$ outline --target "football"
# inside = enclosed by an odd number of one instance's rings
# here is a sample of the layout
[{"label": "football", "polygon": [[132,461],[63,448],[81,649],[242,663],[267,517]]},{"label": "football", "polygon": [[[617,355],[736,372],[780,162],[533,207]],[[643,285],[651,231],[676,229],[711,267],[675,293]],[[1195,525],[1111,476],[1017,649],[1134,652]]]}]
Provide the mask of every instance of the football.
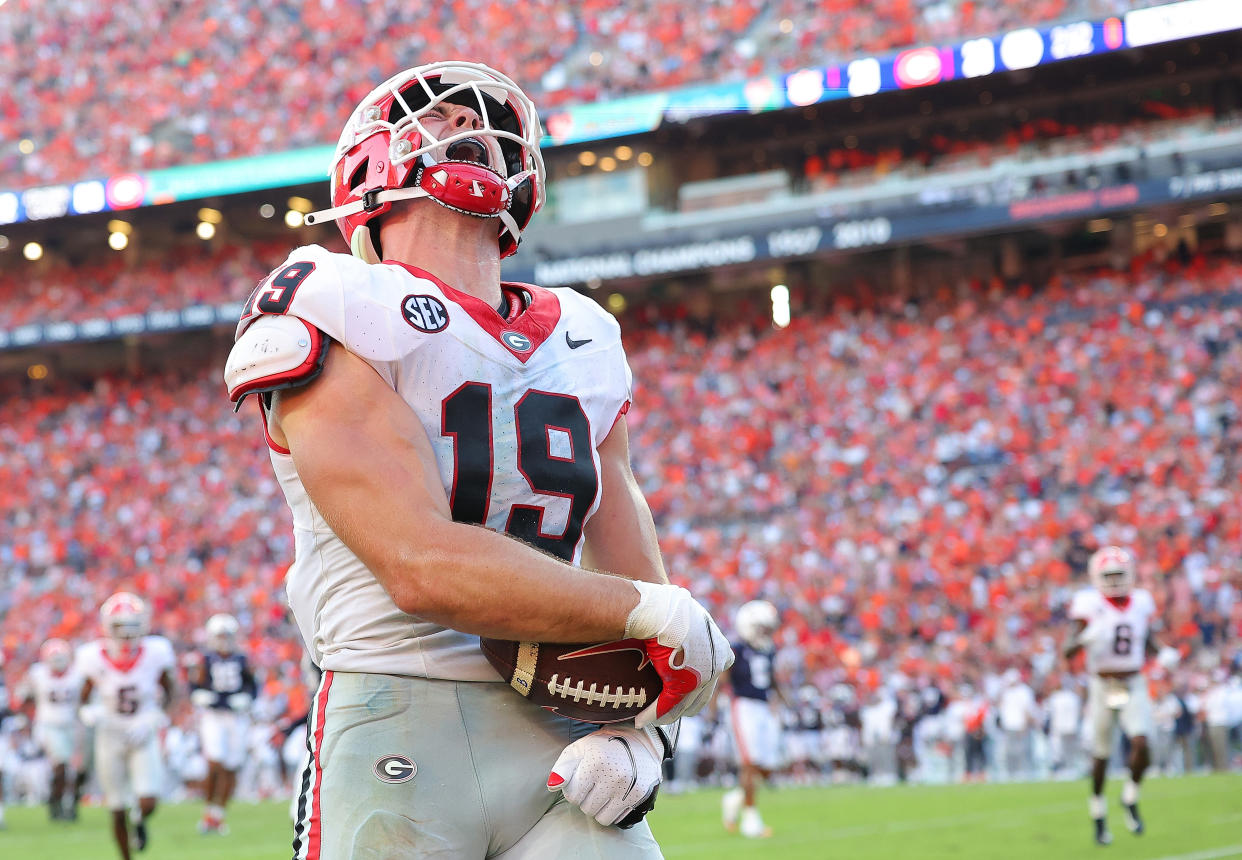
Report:
[{"label": "football", "polygon": [[522,642],[482,638],[480,647],[491,664],[512,688],[538,705],[575,720],[599,724],[614,723],[632,719],[656,699],[662,687],[662,681],[638,640],[628,639],[596,644],[559,644]]}]

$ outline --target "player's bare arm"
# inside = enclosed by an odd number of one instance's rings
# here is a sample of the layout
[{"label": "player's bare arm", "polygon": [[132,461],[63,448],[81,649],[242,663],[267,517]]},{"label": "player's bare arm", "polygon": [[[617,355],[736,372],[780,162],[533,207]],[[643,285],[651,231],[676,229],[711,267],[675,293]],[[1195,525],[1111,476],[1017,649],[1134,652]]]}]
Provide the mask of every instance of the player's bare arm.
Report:
[{"label": "player's bare arm", "polygon": [[1087,626],[1087,622],[1082,619],[1076,619],[1073,623],[1073,627],[1070,634],[1067,638],[1062,647],[1062,651],[1063,655],[1067,660],[1071,660],[1084,648],[1085,644],[1081,637]]},{"label": "player's bare arm", "polygon": [[177,687],[175,679],[170,671],[164,671],[159,678],[159,682],[164,694],[163,705],[163,709],[168,712],[171,712],[177,695]]},{"label": "player's bare arm", "polygon": [[333,343],[321,376],[305,386],[280,392],[274,397],[270,431],[275,441],[289,448],[307,491],[333,531],[366,564],[402,611],[453,629],[496,638],[557,642],[604,641],[623,637],[629,612],[638,604],[638,592],[621,579],[579,569],[505,535],[481,527],[453,522],[427,433],[408,404],[364,361]]},{"label": "player's bare arm", "polygon": [[601,497],[599,507],[587,523],[584,532],[586,539],[583,552],[583,567],[634,579],[660,583],[668,582],[658,543],[656,528],[650,510],[631,468],[627,423],[625,416],[621,416],[599,448]]}]

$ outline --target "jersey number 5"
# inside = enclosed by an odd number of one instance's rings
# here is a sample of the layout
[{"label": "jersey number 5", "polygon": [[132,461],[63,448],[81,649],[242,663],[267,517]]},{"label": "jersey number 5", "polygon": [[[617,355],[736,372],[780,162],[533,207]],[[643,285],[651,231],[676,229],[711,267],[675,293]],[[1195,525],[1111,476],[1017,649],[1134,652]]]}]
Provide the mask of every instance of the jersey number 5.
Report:
[{"label": "jersey number 5", "polygon": [[[513,419],[518,439],[517,467],[534,493],[568,498],[571,510],[562,534],[545,534],[543,527],[544,507],[513,504],[504,531],[565,560],[571,560],[582,535],[585,517],[594,502],[599,482],[591,449],[590,424],[576,396],[530,390],[515,404]],[[454,521],[483,524],[487,522],[494,468],[494,441],[491,386],[470,381],[461,386],[442,403],[442,435],[454,438],[454,472],[450,503]]]}]

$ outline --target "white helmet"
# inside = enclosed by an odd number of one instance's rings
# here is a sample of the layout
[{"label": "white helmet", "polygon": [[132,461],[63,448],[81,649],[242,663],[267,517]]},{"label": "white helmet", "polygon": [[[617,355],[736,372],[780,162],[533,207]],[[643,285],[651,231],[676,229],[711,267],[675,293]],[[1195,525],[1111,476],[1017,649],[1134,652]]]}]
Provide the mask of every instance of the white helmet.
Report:
[{"label": "white helmet", "polygon": [[241,626],[233,615],[221,613],[210,616],[205,625],[208,645],[215,650],[225,654],[235,650],[237,637]]},{"label": "white helmet", "polygon": [[127,656],[133,652],[139,640],[149,632],[149,614],[146,604],[137,596],[129,592],[120,591],[110,596],[103,604],[100,611],[101,624],[114,654],[118,656]]},{"label": "white helmet", "polygon": [[773,646],[773,637],[780,625],[779,613],[773,604],[765,600],[753,600],[742,605],[737,611],[735,622],[738,633],[744,641],[753,647],[765,650]]},{"label": "white helmet", "polygon": [[[544,201],[545,170],[538,144],[542,135],[535,106],[513,80],[483,64],[457,61],[431,63],[403,71],[376,87],[354,110],[340,137],[329,176],[332,208],[306,215],[307,225],[335,219],[354,255],[372,264],[381,259],[369,221],[389,211],[394,201],[427,198],[460,213],[498,220],[498,238],[501,257],[513,254],[530,219]],[[438,139],[421,120],[446,101],[474,108],[481,124]],[[483,138],[493,139],[502,150],[503,164],[492,164],[484,153]]]},{"label": "white helmet", "polygon": [[1118,598],[1128,596],[1134,588],[1135,580],[1134,560],[1126,550],[1116,546],[1107,546],[1097,551],[1091,556],[1088,567],[1089,580],[1105,597]]},{"label": "white helmet", "polygon": [[54,638],[48,640],[40,647],[39,660],[50,667],[55,673],[60,674],[67,671],[72,662],[73,656],[72,647],[64,639]]}]

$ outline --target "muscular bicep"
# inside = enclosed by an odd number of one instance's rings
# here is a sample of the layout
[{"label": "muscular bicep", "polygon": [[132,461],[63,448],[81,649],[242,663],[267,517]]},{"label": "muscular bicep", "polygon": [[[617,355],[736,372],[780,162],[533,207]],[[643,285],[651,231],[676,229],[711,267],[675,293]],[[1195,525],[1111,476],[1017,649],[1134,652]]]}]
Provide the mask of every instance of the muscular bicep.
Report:
[{"label": "muscular bicep", "polygon": [[622,415],[599,448],[600,464],[600,505],[585,527],[583,566],[630,578],[662,583],[667,581],[651,512],[630,467],[627,421]]},{"label": "muscular bicep", "polygon": [[333,532],[350,548],[392,594],[397,585],[387,572],[403,568],[416,535],[410,534],[412,522],[431,527],[452,518],[426,431],[410,406],[362,359],[333,343],[320,377],[304,387],[278,392],[272,403],[272,420],[289,448],[303,486]]}]

